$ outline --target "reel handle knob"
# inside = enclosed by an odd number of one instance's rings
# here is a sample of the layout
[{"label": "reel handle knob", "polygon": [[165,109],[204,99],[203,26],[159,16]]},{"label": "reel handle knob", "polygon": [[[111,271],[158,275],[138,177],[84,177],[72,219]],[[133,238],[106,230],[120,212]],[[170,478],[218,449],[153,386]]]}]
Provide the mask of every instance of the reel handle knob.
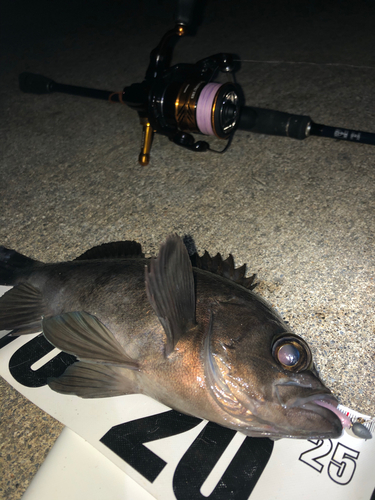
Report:
[{"label": "reel handle knob", "polygon": [[143,127],[142,136],[141,151],[138,160],[141,166],[148,166],[150,159],[150,154],[154,133],[154,131],[150,123],[147,118],[141,118],[141,124]]}]

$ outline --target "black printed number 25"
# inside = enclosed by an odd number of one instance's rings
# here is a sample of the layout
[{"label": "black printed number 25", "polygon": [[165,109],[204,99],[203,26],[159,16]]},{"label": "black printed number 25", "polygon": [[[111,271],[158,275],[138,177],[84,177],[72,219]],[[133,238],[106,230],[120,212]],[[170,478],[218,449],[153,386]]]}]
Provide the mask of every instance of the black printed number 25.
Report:
[{"label": "black printed number 25", "polygon": [[[340,443],[337,443],[327,468],[327,473],[331,480],[338,484],[343,485],[349,484],[353,477],[355,472],[357,463],[356,461],[359,456],[359,452]],[[324,465],[321,461],[321,459],[331,454],[333,444],[331,440],[308,440],[316,446],[304,452],[300,455],[299,460],[308,465],[320,473],[324,470]]]}]

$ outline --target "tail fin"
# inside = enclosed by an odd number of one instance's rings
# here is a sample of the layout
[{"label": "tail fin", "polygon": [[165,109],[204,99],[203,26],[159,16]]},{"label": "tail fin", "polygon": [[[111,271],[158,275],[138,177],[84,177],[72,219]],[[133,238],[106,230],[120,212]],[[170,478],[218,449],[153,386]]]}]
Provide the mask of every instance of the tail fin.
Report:
[{"label": "tail fin", "polygon": [[51,316],[51,312],[45,303],[41,292],[28,283],[21,283],[8,290],[0,299],[0,330],[11,330],[11,335],[17,335],[40,332],[42,329],[42,316]]},{"label": "tail fin", "polygon": [[31,269],[31,268],[40,263],[13,250],[8,249],[0,245],[0,285],[4,285],[11,286],[16,284],[19,278],[26,277]]},{"label": "tail fin", "polygon": [[26,333],[32,333],[41,331],[41,324],[42,316],[49,312],[44,302],[41,292],[35,289],[31,284],[27,283],[27,279],[31,271],[37,266],[43,264],[13,250],[0,246],[0,285],[13,286],[13,288],[5,293],[0,300],[0,330],[12,330],[12,334],[18,335]]}]

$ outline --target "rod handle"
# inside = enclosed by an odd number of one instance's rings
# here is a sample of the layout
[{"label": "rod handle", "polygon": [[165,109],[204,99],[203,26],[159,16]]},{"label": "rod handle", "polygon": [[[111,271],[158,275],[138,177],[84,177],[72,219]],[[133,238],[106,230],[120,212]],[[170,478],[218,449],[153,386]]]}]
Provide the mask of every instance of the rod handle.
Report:
[{"label": "rod handle", "polygon": [[310,125],[312,121],[309,116],[291,114],[283,112],[260,108],[244,106],[241,112],[238,129],[248,130],[262,134],[281,136],[285,136],[301,140],[305,139],[309,134]]},{"label": "rod handle", "polygon": [[40,94],[47,94],[53,92],[53,86],[55,82],[51,79],[42,75],[24,72],[19,75],[19,87],[21,91],[29,93]]}]

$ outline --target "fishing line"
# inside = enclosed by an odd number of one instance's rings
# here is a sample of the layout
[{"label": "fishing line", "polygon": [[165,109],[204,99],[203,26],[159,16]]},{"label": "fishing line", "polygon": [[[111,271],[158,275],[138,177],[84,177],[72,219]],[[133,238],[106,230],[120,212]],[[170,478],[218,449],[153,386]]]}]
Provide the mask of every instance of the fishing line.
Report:
[{"label": "fishing line", "polygon": [[300,61],[264,61],[260,60],[242,59],[236,59],[235,62],[244,63],[249,63],[272,64],[278,64],[303,65],[324,66],[331,67],[329,66],[338,67],[344,67],[358,69],[366,69],[375,70],[375,67],[369,66],[360,66],[343,63],[320,63]]}]

